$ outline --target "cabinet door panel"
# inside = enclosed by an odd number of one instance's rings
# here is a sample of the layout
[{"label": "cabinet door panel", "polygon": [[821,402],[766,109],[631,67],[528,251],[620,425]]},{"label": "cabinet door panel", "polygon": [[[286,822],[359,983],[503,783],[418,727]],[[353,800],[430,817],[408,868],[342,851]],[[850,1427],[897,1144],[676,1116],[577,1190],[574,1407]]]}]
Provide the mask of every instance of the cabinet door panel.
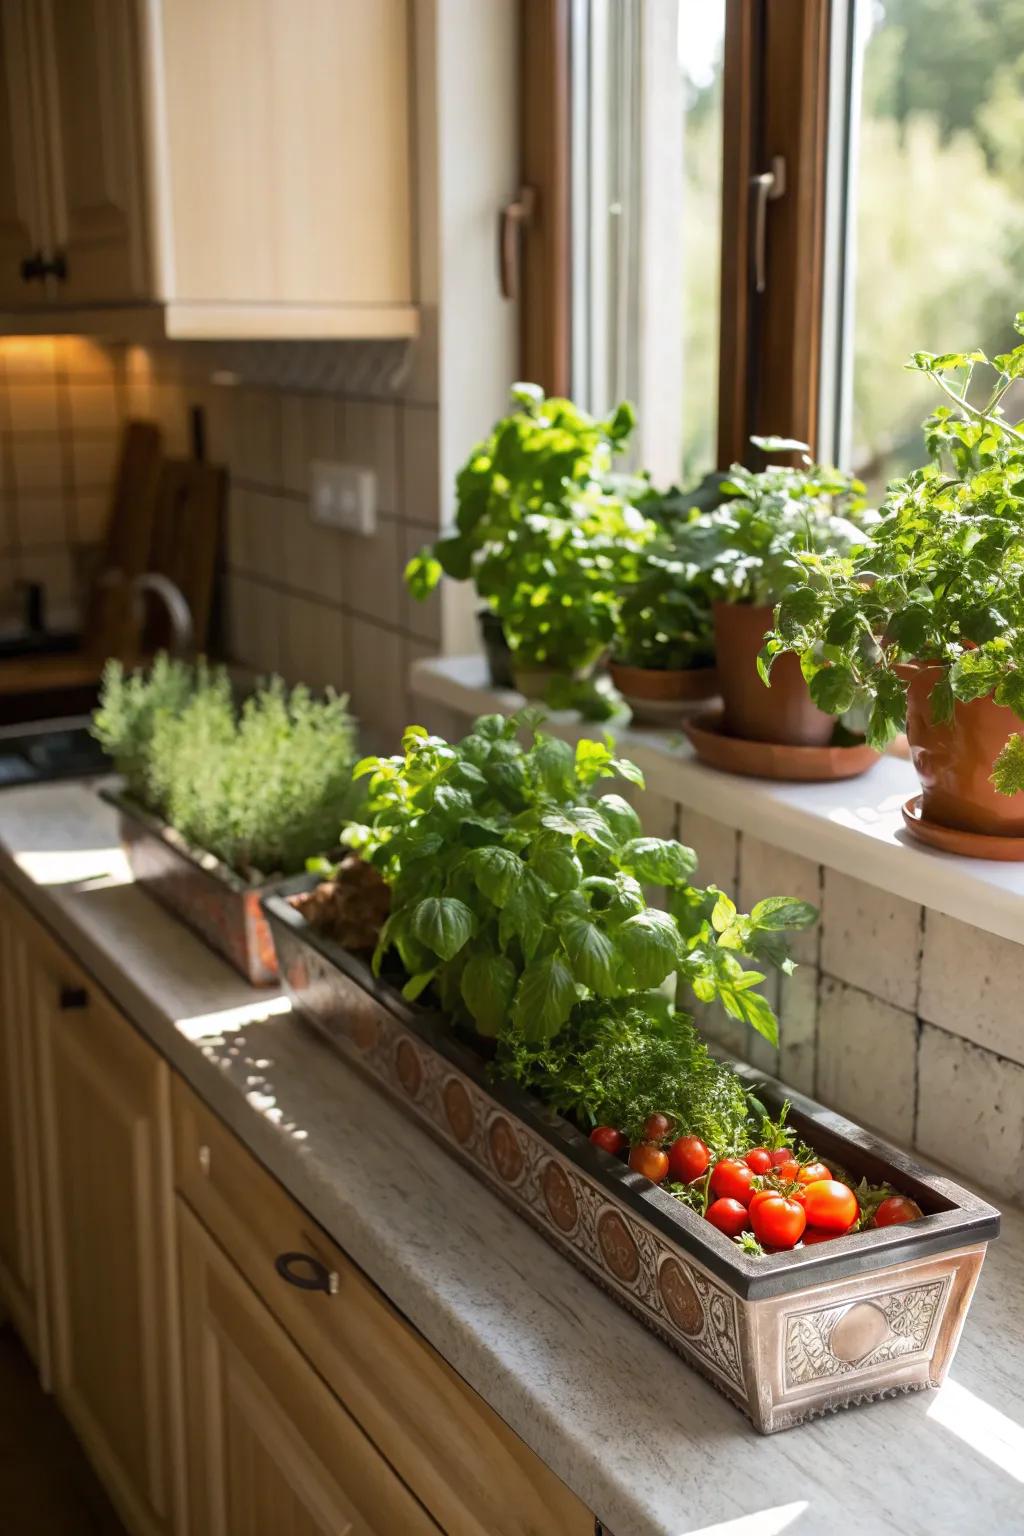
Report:
[{"label": "cabinet door panel", "polygon": [[46,1382],[48,1370],[42,1272],[42,1211],[38,1160],[39,1152],[34,1036],[36,1022],[33,981],[28,944],[13,917],[11,906],[0,892],[0,1294]]},{"label": "cabinet door panel", "polygon": [[34,9],[28,0],[4,0],[0,7],[0,305],[16,307],[41,303],[44,295],[40,281],[28,282],[22,276],[22,262],[41,250],[47,238],[43,225],[43,180],[44,174],[38,94],[34,88],[36,63]]},{"label": "cabinet door panel", "polygon": [[145,208],[138,24],[135,0],[36,0],[40,7],[40,33],[54,246],[65,256],[67,276],[51,286],[52,299],[61,304],[125,302],[149,297]]},{"label": "cabinet door panel", "polygon": [[58,1397],[131,1529],[143,1536],[159,1536],[172,1529],[174,1439],[170,1401],[172,1359],[170,1281],[169,1081],[167,1067],[131,1026],[101,999],[86,995],[85,1006],[62,1009],[56,996],[43,1011],[42,1081],[44,1159],[48,1246],[51,1268],[54,1386]]},{"label": "cabinet door panel", "polygon": [[185,1345],[187,1414],[193,1529],[207,1536],[394,1536],[438,1536],[440,1531],[307,1362],[243,1278],[180,1199],[177,1203]]}]

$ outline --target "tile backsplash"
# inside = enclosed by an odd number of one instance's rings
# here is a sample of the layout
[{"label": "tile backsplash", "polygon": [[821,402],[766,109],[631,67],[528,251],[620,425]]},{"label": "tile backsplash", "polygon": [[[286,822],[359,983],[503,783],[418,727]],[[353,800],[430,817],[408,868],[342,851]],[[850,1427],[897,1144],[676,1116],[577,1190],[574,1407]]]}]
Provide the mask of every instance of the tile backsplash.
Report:
[{"label": "tile backsplash", "polygon": [[[0,622],[10,622],[21,610],[18,580],[42,582],[52,625],[74,618],[104,535],[120,430],[126,418],[145,417],[159,422],[169,454],[188,453],[191,407],[204,407],[209,458],[228,466],[231,482],[223,584],[224,632],[230,658],[254,669],[349,692],[370,744],[390,747],[413,712],[406,682],[411,661],[439,649],[440,603],[414,604],[405,590],[401,572],[408,557],[438,530],[441,503],[436,367],[431,363],[430,313],[425,314],[426,339],[417,345],[400,392],[366,398],[214,383],[207,348],[106,346],[74,338],[0,339]],[[377,477],[378,531],[370,539],[315,526],[308,512],[309,462],[320,457],[373,468]]]}]

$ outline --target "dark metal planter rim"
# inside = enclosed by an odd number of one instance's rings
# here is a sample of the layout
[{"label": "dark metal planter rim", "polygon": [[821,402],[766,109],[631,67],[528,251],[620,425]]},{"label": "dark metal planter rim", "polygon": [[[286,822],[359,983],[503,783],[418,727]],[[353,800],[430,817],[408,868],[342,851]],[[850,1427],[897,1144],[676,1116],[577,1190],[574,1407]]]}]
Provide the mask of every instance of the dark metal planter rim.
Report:
[{"label": "dark metal planter rim", "polygon": [[98,791],[100,797],[119,812],[142,825],[149,833],[163,842],[175,853],[190,863],[200,872],[240,895],[260,894],[281,888],[280,877],[272,877],[257,884],[247,881],[216,856],[191,844],[179,833],[157,815],[145,808],[125,791],[103,785]]}]

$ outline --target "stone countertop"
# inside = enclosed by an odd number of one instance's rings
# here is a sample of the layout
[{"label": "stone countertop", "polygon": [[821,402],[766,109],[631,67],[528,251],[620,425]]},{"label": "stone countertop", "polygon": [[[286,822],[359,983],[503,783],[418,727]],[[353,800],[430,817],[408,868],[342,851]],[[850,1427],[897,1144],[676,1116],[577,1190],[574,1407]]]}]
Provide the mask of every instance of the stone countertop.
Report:
[{"label": "stone countertop", "polygon": [[960,1536],[983,1526],[990,1536],[1009,1536],[1024,1529],[1024,1216],[1007,1213],[1002,1237],[990,1250],[950,1378],[940,1392],[919,1393],[834,1415],[767,1439],[758,1436],[732,1406],[576,1270],[309,1032],[274,991],[256,993],[133,884],[118,846],[114,813],[83,783],[12,789],[0,794],[0,877],[17,892],[182,1075],[463,1376],[618,1536],[889,1536]]}]

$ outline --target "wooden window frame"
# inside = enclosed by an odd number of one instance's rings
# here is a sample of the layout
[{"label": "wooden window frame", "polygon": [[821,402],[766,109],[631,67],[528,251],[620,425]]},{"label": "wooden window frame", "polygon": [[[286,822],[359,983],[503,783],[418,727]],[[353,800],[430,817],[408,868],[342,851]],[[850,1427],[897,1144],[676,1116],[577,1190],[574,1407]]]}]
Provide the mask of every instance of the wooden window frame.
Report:
[{"label": "wooden window frame", "polygon": [[571,387],[571,192],[570,137],[571,91],[570,0],[520,0],[520,180],[529,197],[529,212],[523,228],[520,261],[520,367],[522,377],[543,386],[549,394],[567,395]]},{"label": "wooden window frame", "polygon": [[[722,257],[718,453],[720,466],[757,459],[749,440],[753,434],[793,436],[817,448],[824,266],[827,133],[831,0],[727,0],[724,94]],[[754,290],[754,177],[769,168],[779,155],[785,162],[785,192],[766,209],[763,294]]]}]

